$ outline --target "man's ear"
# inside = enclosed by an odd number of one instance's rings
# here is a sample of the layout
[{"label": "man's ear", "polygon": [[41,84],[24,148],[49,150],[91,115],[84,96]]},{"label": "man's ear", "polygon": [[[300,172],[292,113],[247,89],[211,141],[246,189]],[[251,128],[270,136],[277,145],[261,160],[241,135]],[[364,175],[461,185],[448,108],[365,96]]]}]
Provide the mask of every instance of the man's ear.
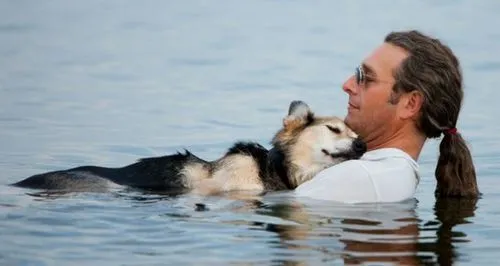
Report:
[{"label": "man's ear", "polygon": [[290,103],[288,115],[283,119],[283,125],[286,130],[289,130],[306,124],[313,120],[313,114],[309,107],[305,102],[299,101],[293,101]]},{"label": "man's ear", "polygon": [[400,99],[399,106],[399,116],[401,119],[405,119],[414,118],[420,113],[423,103],[424,99],[424,95],[420,92],[416,90],[403,94]]}]

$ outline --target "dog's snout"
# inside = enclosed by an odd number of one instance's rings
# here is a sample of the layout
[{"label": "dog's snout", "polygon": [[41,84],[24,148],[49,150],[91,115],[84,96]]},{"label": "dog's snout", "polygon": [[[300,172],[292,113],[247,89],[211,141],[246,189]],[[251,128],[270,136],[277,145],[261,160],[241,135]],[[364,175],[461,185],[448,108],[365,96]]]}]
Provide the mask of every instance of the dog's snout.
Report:
[{"label": "dog's snout", "polygon": [[359,138],[357,138],[353,141],[352,145],[353,149],[356,154],[361,155],[365,153],[367,149],[366,143]]}]

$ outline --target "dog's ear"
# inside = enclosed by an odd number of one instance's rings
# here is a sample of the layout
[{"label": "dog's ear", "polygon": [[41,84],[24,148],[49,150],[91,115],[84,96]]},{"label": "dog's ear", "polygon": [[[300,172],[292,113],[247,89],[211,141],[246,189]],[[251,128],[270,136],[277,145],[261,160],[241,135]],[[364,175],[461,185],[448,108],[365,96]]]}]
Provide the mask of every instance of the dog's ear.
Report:
[{"label": "dog's ear", "polygon": [[290,103],[288,115],[283,119],[283,124],[284,128],[288,130],[291,129],[296,128],[300,126],[306,125],[312,122],[314,118],[314,114],[306,103],[302,101],[293,101]]}]

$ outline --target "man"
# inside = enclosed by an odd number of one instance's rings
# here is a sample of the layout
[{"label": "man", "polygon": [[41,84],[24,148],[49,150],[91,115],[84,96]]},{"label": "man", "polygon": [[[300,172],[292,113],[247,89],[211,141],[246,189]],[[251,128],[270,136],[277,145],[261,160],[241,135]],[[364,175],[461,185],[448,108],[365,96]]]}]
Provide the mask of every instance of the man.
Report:
[{"label": "man", "polygon": [[326,199],[352,203],[363,202],[393,202],[400,201],[413,197],[419,180],[417,160],[427,138],[437,138],[444,134],[440,146],[440,153],[435,173],[437,181],[436,196],[443,197],[477,197],[479,193],[476,181],[475,171],[470,152],[461,136],[455,127],[457,122],[463,96],[462,79],[459,61],[448,47],[437,40],[416,31],[393,32],[386,36],[384,43],[372,52],[356,69],[355,75],[350,77],[343,85],[343,89],[349,96],[348,113],[344,121],[367,143],[368,151],[362,158],[345,162],[322,171],[316,177],[296,188],[296,195],[320,199]]}]

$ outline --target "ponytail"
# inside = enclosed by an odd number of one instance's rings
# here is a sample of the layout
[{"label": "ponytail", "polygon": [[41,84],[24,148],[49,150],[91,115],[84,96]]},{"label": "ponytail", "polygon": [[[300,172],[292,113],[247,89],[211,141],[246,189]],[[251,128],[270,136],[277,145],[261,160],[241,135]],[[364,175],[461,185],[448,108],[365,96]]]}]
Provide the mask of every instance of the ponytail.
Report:
[{"label": "ponytail", "polygon": [[437,197],[479,197],[479,192],[476,180],[476,174],[470,151],[461,135],[455,131],[445,133],[440,145],[440,152],[437,165],[435,172],[437,183],[435,193]]}]

